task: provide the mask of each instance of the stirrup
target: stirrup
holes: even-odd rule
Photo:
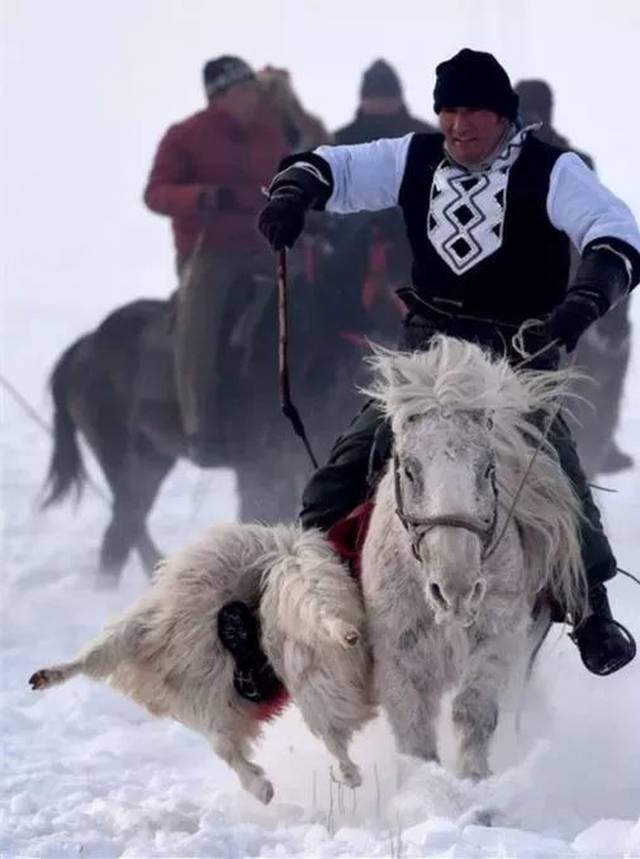
[[[622,633],[631,647],[630,655],[616,662],[604,670],[600,671],[594,671],[587,663],[584,658],[578,642],[578,638],[575,632],[569,633],[569,637],[576,646],[580,654],[583,663],[589,672],[597,676],[607,676],[621,669],[631,662],[636,657],[637,651],[637,647],[635,639],[631,632],[621,623],[613,618],[609,618],[608,622],[616,626]]]

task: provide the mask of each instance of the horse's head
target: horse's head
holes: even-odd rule
[[[486,584],[482,569],[484,556],[494,535],[497,516],[497,498],[491,416],[482,410],[460,410],[435,407],[424,413],[409,414],[394,422],[395,449],[394,472],[397,511],[411,541],[414,554],[420,562],[420,574],[424,576],[425,596],[439,621],[448,620],[467,626],[474,621],[485,594]]]
[[[392,425],[395,448],[394,472],[396,508],[418,561],[416,572],[423,577],[426,596],[440,620],[453,619],[462,624],[471,624],[482,603],[486,587],[483,566],[494,576],[502,571],[493,553],[491,564],[482,564],[498,543],[492,543],[498,505],[497,490],[506,506],[517,500],[513,515],[520,534],[522,589],[532,599],[545,588],[576,617],[583,610],[585,583],[579,538],[579,500],[551,445],[536,425],[555,419],[558,399],[576,377],[575,371],[515,371],[505,358],[496,357],[475,344],[438,334],[425,352],[402,353],[376,348],[371,362],[377,373],[367,393],[378,401]]]

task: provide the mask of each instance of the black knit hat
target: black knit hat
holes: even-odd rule
[[[434,110],[437,114],[444,108],[468,107],[489,109],[511,120],[515,120],[518,112],[518,97],[512,88],[508,75],[498,61],[490,53],[480,52],[465,48],[449,60],[439,64],[436,69],[436,83],[434,91]]]
[[[221,56],[206,63],[203,70],[203,77],[205,89],[209,98],[219,94],[230,87],[239,83],[256,80],[255,74],[249,65],[240,58],[233,56]]]
[[[391,65],[382,59],[378,59],[365,71],[362,80],[360,92],[360,98],[370,97],[387,96],[401,96],[402,92],[402,87],[397,74]]]

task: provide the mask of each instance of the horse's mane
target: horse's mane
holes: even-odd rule
[[[544,429],[557,408],[559,398],[568,393],[569,383],[581,374],[569,369],[552,371],[514,370],[505,358],[497,357],[473,343],[441,335],[433,337],[429,350],[415,353],[399,352],[373,347],[374,355],[367,359],[375,371],[375,380],[364,392],[380,403],[398,432],[405,417],[438,409],[466,412],[481,411],[492,417],[499,499],[503,507],[510,507]],[[586,596],[586,582],[579,537],[581,506],[570,481],[563,471],[553,446],[545,438],[519,496],[514,516],[520,530],[525,558],[525,567],[532,593],[548,588],[561,605],[577,619],[583,614]],[[530,420],[533,413],[537,414],[536,425]]]

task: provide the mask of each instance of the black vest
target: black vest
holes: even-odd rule
[[[501,225],[496,224],[496,236],[501,233],[501,245],[482,260],[460,272],[442,258],[431,241],[428,227],[431,207],[435,209],[434,194],[434,175],[445,158],[442,135],[416,134],[410,143],[399,199],[413,256],[413,284],[420,297],[450,312],[493,319],[518,325],[526,319],[544,317],[561,301],[567,289],[570,261],[570,242],[566,234],[553,227],[546,211],[550,177],[555,162],[564,151],[529,136],[524,140],[519,156],[504,174],[508,180],[505,189],[495,196],[503,210]],[[457,204],[455,200],[438,215],[444,220],[451,218]],[[470,208],[457,206],[461,220],[471,219]],[[488,181],[477,174],[469,173],[468,184]],[[456,247],[465,253],[465,239]]]

